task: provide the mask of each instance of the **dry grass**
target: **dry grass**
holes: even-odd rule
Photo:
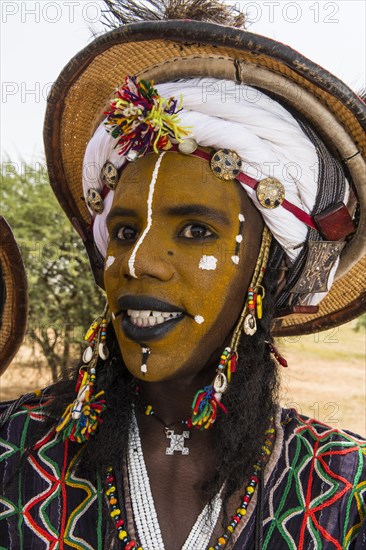
[[[282,405],[295,406],[302,413],[334,426],[348,429],[362,435],[366,435],[366,369],[365,354],[366,340],[364,331],[358,333],[353,330],[354,322],[338,328],[314,335],[283,339],[278,342],[279,348],[288,361],[289,369],[282,369],[282,396],[281,401]],[[22,348],[11,365],[0,379],[0,400],[14,399],[21,394],[47,385],[50,381],[50,374],[30,348]],[[32,361],[36,360],[36,366],[28,366]]]
[[[354,322],[334,329],[317,334],[295,338],[281,339],[278,343],[281,351],[288,361],[289,369],[282,369],[282,404],[297,407],[299,411],[308,416],[314,417],[321,421],[337,427],[348,429],[362,435],[366,435],[366,363],[365,358],[366,344],[365,331],[354,332]]]

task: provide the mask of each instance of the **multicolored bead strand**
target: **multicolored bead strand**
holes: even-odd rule
[[[234,332],[230,345],[232,350],[236,351],[238,347],[239,341],[243,330],[249,336],[255,334],[257,327],[256,319],[255,315],[256,311],[256,298],[259,296],[255,296],[257,289],[262,289],[262,292],[260,302],[264,298],[264,289],[261,284],[265,273],[268,260],[272,237],[269,230],[265,225],[262,235],[261,247],[247,295],[244,307]],[[259,308],[259,312],[258,319],[261,314],[262,304],[260,303]]]
[[[100,339],[98,348],[98,352],[101,359],[105,360],[108,358],[109,354],[108,348],[106,347],[107,325],[107,320],[104,316],[100,324]]]
[[[245,334],[250,335],[254,335],[257,329],[256,316],[256,307],[257,293],[253,287],[248,287],[247,298],[246,304],[248,312],[244,320],[244,326],[243,326]]]
[[[142,547],[139,547],[137,543],[130,538],[127,532],[124,528],[124,521],[121,516],[121,511],[119,507],[116,487],[114,473],[113,475],[113,470],[110,466],[107,470],[106,485],[106,489],[105,493],[107,497],[109,503],[110,509],[110,516],[112,519],[116,528],[118,537],[121,541],[124,546],[123,547],[124,550],[131,550],[134,548],[137,550],[142,550]]]
[[[56,432],[62,432],[63,439],[69,439],[74,442],[83,443],[87,441],[94,434],[102,421],[101,416],[106,407],[104,398],[103,397],[105,392],[101,391],[94,395],[94,389],[96,378],[96,367],[99,356],[103,361],[107,359],[109,355],[106,345],[107,323],[106,315],[107,309],[107,305],[102,317],[95,320],[88,330],[84,339],[90,344],[85,350],[83,356],[84,365],[80,368],[75,390],[76,394],[76,398],[73,403],[68,405],[59,421]]]
[[[241,502],[235,513],[231,518],[231,522],[226,528],[223,534],[217,540],[216,546],[210,546],[207,550],[222,550],[240,523],[242,519],[247,513],[248,507],[252,499],[259,481],[260,475],[262,475],[271,455],[273,444],[275,437],[274,419],[271,417],[270,426],[265,432],[265,439],[263,444],[260,458],[253,467],[253,471]],[[106,495],[108,499],[110,507],[110,515],[117,529],[117,535],[122,544],[122,550],[144,550],[136,541],[131,539],[124,527],[124,521],[121,517],[121,510],[118,501],[115,479],[112,468],[108,468],[106,480]]]
[[[232,535],[244,516],[247,514],[247,510],[259,481],[260,474],[264,469],[270,457],[275,436],[274,422],[271,418],[271,424],[269,429],[265,431],[266,438],[262,446],[261,457],[253,467],[253,472],[251,476],[241,503],[237,509],[236,514],[232,516],[231,521],[223,535],[217,539],[216,545],[209,547],[209,550],[220,550],[224,548],[231,535]]]

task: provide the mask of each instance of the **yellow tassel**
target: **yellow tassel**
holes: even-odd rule
[[[230,384],[231,380],[231,360],[229,360],[227,364],[227,368],[226,375],[228,383]]]
[[[61,423],[56,427],[56,432],[58,432],[62,430],[69,421],[71,417],[71,411],[73,407],[74,403],[74,402],[70,404],[69,404],[65,410],[62,419],[63,419]]]
[[[257,294],[256,306],[257,314],[257,318],[260,319],[262,318],[263,311],[262,306],[262,296],[259,294]]]

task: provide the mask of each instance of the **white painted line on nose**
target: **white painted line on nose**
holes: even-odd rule
[[[165,152],[163,152],[159,157],[154,168],[151,181],[150,183],[147,204],[147,224],[145,229],[138,240],[133,250],[129,259],[128,264],[130,274],[133,278],[137,278],[135,270],[135,261],[137,252],[142,243],[149,231],[152,225],[152,204],[155,187],[161,162]]]

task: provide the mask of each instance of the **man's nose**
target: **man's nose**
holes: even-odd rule
[[[136,244],[130,255],[126,255],[124,262],[123,270],[126,277],[135,279],[150,277],[164,281],[169,281],[173,276],[174,272],[174,268],[168,254],[169,245],[163,243],[166,239],[166,232],[162,227],[159,229],[155,226],[150,227],[149,231],[143,232],[139,240]]]

